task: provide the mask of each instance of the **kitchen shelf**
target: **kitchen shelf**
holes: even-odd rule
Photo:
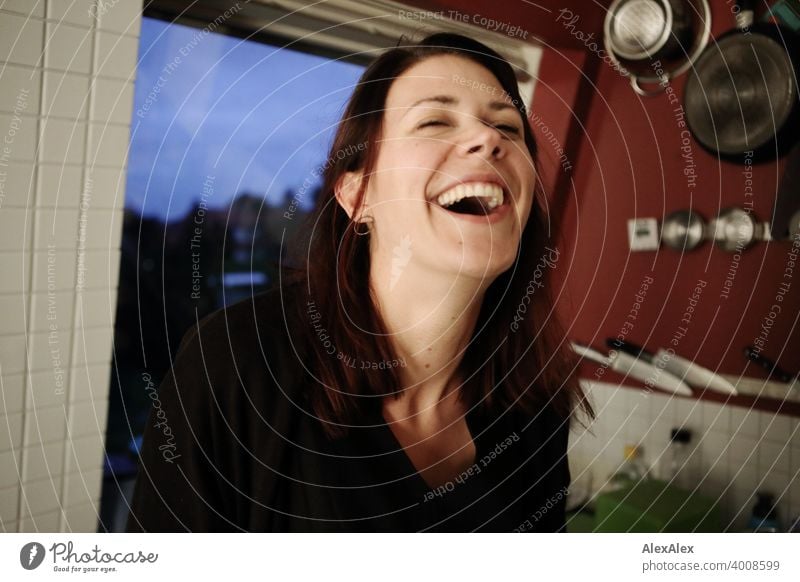
[[[709,390],[702,391],[695,391],[692,397],[673,395],[677,398],[696,399],[768,412],[776,413],[800,418],[800,401],[794,399],[782,399],[769,396],[757,396],[750,394],[731,395]],[[630,377],[626,377],[608,368],[600,380],[593,376],[593,371],[598,367],[594,364],[583,362],[579,365],[578,379],[588,382],[599,382],[615,384],[634,390],[643,390],[648,389],[644,383]],[[762,379],[743,377],[739,381],[739,389],[746,385],[748,392],[758,392],[757,383],[765,384],[767,388],[762,392],[772,394],[776,383]],[[735,384],[740,376],[722,375]],[[652,390],[661,394],[669,395],[669,393],[653,388]]]

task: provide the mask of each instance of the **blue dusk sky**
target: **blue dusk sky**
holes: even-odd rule
[[[132,120],[125,207],[146,216],[170,220],[182,218],[201,197],[204,182],[213,175],[213,193],[205,198],[210,208],[226,207],[235,195],[245,192],[264,197],[268,205],[280,205],[287,190],[298,191],[313,169],[323,163],[345,104],[363,70],[360,66],[218,34],[202,34],[200,29],[143,18]],[[308,210],[312,200],[300,206]]]

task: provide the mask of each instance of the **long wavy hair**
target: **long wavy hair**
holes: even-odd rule
[[[353,215],[358,218],[368,183],[376,162],[386,99],[393,80],[420,61],[438,55],[456,55],[478,63],[494,75],[524,120],[528,118],[511,65],[491,48],[459,34],[439,33],[412,44],[402,44],[381,54],[363,73],[346,107],[324,166],[323,182],[314,211],[308,216],[305,239],[296,253],[302,265],[287,272],[287,281],[301,280],[310,296],[295,299],[301,329],[295,332],[305,336],[309,367],[317,381],[305,396],[330,438],[344,436],[370,406],[376,406],[387,396],[399,397],[402,389],[397,366],[367,370],[352,366],[351,357],[370,362],[398,362],[369,283],[370,266],[369,235],[358,236],[354,223],[336,200],[334,189],[340,177],[348,171],[365,171]],[[575,376],[575,360],[554,313],[550,283],[555,242],[549,240],[536,143],[528,123],[524,123],[524,140],[537,171],[533,207],[522,233],[516,262],[487,288],[472,339],[464,353],[459,370],[465,380],[458,392],[467,405],[497,411],[514,406],[533,416],[548,406],[565,420],[580,408],[591,417],[595,415]]]

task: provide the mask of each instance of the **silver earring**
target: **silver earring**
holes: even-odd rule
[[[363,220],[357,221],[354,224],[354,231],[356,235],[360,236],[364,236],[370,234],[374,218],[372,215],[366,215]],[[366,225],[366,230],[359,229],[359,225]]]

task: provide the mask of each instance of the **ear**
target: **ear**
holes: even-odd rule
[[[334,188],[335,195],[338,202],[352,220],[358,194],[363,178],[363,171],[359,170],[354,172],[346,172],[340,176]]]

